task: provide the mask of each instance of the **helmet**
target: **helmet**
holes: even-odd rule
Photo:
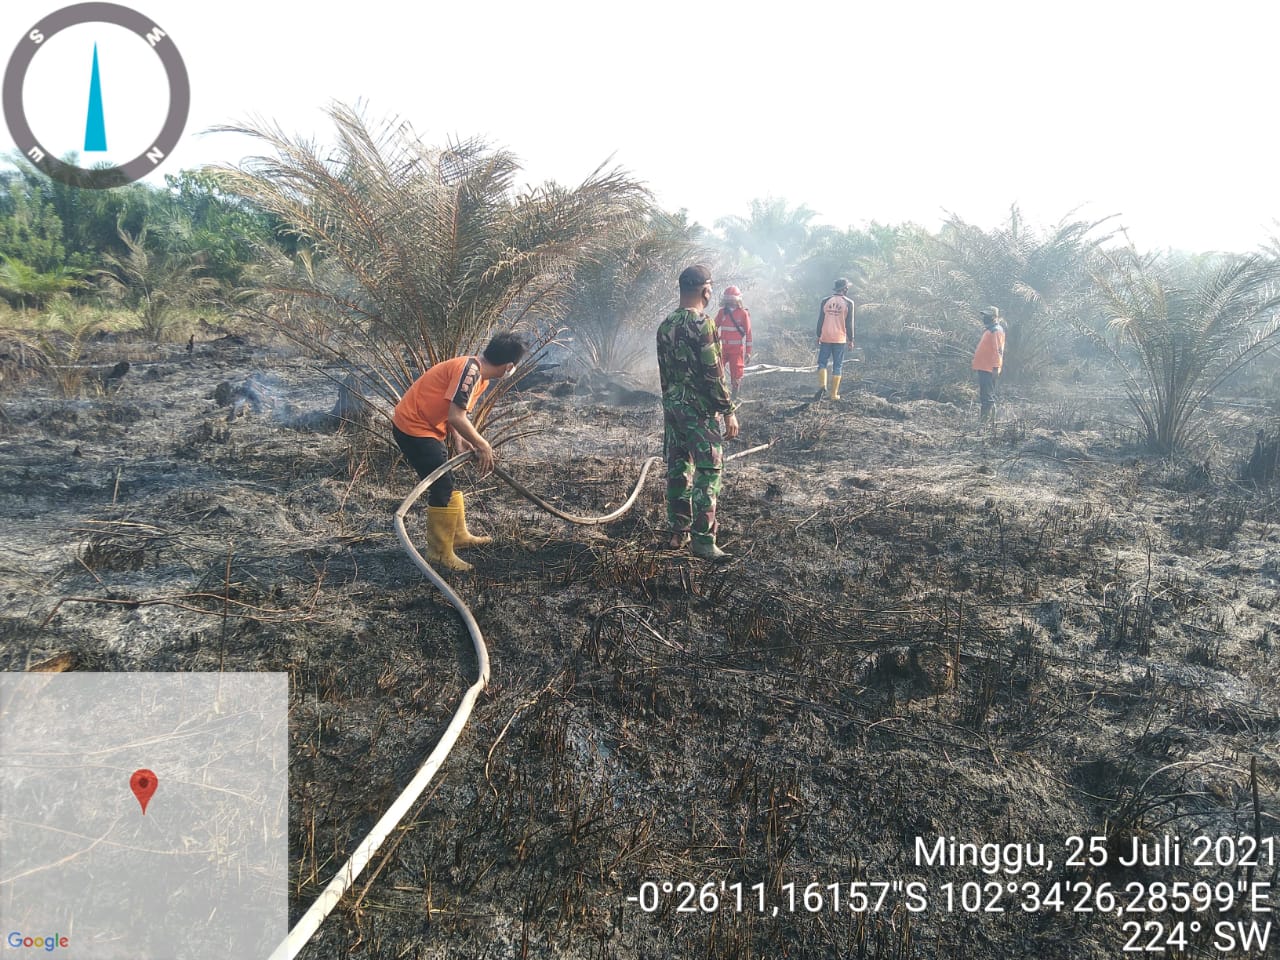
[[[728,286],[724,291],[722,295],[722,303],[725,304],[741,305],[741,292],[737,286]]]

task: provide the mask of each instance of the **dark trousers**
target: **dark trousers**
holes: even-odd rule
[[[447,448],[443,442],[433,437],[416,437],[406,434],[393,424],[393,437],[406,459],[414,469],[421,480],[449,460]],[[443,507],[448,505],[454,489],[451,472],[446,472],[428,488],[428,502],[430,506]]]
[[[997,398],[997,387],[998,377],[993,371],[977,371],[979,391],[979,398],[981,406],[981,416],[985,418],[993,414]]]

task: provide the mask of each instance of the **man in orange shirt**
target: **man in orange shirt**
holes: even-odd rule
[[[434,364],[411,385],[393,410],[393,437],[421,480],[449,460],[446,440],[450,430],[460,451],[474,450],[482,474],[492,470],[494,459],[492,448],[467,417],[490,380],[508,376],[525,352],[524,343],[513,333],[496,334],[479,356],[461,356]],[[462,493],[453,489],[452,473],[445,473],[428,488],[428,561],[462,572],[473,568],[455,555],[454,548],[490,542],[490,537],[474,536],[467,530]]]
[[[974,355],[971,367],[977,373],[981,408],[980,422],[993,421],[996,402],[996,387],[1003,363],[1005,332],[1000,322],[998,307],[988,306],[979,311],[985,329]]]
[[[832,375],[830,399],[840,400],[839,389],[842,377],[842,367],[847,351],[854,347],[854,302],[847,296],[849,281],[843,278],[835,280],[832,294],[822,300],[819,308],[817,325],[819,389],[814,399],[820,399],[827,395],[827,377],[826,362],[830,357],[832,366]]]

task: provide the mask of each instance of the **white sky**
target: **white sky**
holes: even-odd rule
[[[706,226],[725,214],[747,215],[752,197],[778,196],[818,211],[818,221],[843,226],[911,220],[935,229],[950,211],[988,228],[998,224],[1015,201],[1032,224],[1049,225],[1068,215],[1099,218],[1115,213],[1139,247],[1252,250],[1280,229],[1280,185],[1272,104],[1280,5],[1253,0],[1208,4],[1137,2],[850,2],[797,0],[751,6],[739,0],[659,0],[619,7],[582,0],[509,0],[425,4],[418,10],[386,0],[334,3],[131,1],[174,39],[190,71],[193,100],[187,135],[161,172],[241,157],[252,145],[229,135],[195,135],[216,124],[260,116],[300,135],[328,138],[322,108],[332,100],[367,103],[371,117],[403,116],[431,143],[478,134],[520,156],[529,183],[551,178],[576,184],[609,157],[647,183],[667,209],[685,208]],[[144,140],[159,130],[154,77],[158,63],[141,41],[114,27],[81,27],[37,54],[28,75],[26,110],[39,137],[58,152],[81,147],[92,45],[98,41],[109,145]],[[0,56],[6,57],[37,19],[65,4],[23,1],[0,9]],[[14,148],[6,129],[0,132],[0,151]]]

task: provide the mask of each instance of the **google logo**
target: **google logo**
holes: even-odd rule
[[[7,937],[7,945],[12,948],[30,948],[41,949],[51,952],[58,948],[66,948],[70,945],[68,937],[56,934],[51,936],[41,937],[29,937],[15,931],[10,933]]]

